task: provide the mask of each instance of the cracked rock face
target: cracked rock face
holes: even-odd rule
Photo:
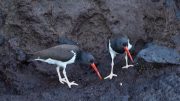
[[[73,89],[69,89],[64,85],[59,84],[56,71],[53,65],[48,65],[44,63],[34,62],[30,63],[26,61],[26,55],[30,53],[51,47],[69,40],[60,41],[60,37],[66,37],[78,43],[81,48],[89,52],[92,52],[99,64],[98,67],[103,76],[107,76],[110,71],[110,64],[111,60],[108,52],[107,43],[109,38],[114,37],[119,37],[125,35],[130,38],[130,42],[134,45],[135,53],[133,57],[141,50],[146,43],[155,42],[161,46],[154,46],[150,48],[154,51],[153,47],[158,47],[163,48],[161,45],[168,47],[168,49],[163,50],[165,53],[175,55],[169,47],[179,51],[179,35],[180,31],[179,12],[180,4],[178,0],[1,0],[0,3],[0,78],[0,101],[42,101],[75,100],[92,101],[96,100],[105,101],[129,101],[135,101],[130,98],[135,98],[139,101],[143,98],[146,100],[147,96],[135,95],[135,88],[141,89],[143,85],[151,86],[150,85],[147,80],[157,80],[149,74],[156,75],[160,81],[165,79],[160,76],[160,72],[176,73],[180,70],[173,70],[168,64],[166,67],[156,71],[146,70],[148,71],[140,72],[133,68],[126,70],[120,68],[125,64],[123,56],[118,57],[115,61],[115,72],[119,76],[111,81],[107,80],[99,81],[89,67],[76,64],[68,66],[67,73],[70,80],[74,80],[80,85],[77,87],[73,87]],[[173,59],[175,58],[166,56],[162,59],[163,53],[159,54],[160,50],[152,54],[159,56],[155,59],[151,57],[142,57],[149,61],[155,61],[159,63],[175,63],[179,62]],[[149,51],[144,50],[143,54],[148,54]],[[150,89],[145,93],[149,95]],[[163,90],[161,92],[166,92],[168,97],[168,92]],[[177,78],[177,76],[172,76],[172,78]],[[121,82],[123,86],[118,85]],[[173,84],[177,85],[178,81]],[[159,99],[163,97],[160,97],[156,96]],[[176,66],[177,69],[180,66]]]

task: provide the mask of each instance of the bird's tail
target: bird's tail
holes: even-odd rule
[[[32,53],[28,53],[26,54],[27,58],[27,62],[31,62],[35,61],[34,58],[35,58],[33,54]]]

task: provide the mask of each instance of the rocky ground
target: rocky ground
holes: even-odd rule
[[[67,101],[180,101],[180,65],[179,67],[180,59],[180,0],[0,0],[0,83],[0,101]],[[110,57],[106,45],[109,38],[121,36],[126,34],[131,40],[131,42],[134,46],[134,51],[133,56],[138,64],[136,64],[134,68],[124,69],[120,68],[124,65],[124,58],[120,55],[115,62],[115,72],[119,76],[111,80],[104,80],[100,81],[88,66],[84,66],[76,64],[70,65],[67,69],[69,80],[75,80],[79,85],[69,89],[67,85],[63,85],[58,82],[58,78],[54,66],[38,62],[27,62],[27,54],[53,46],[58,45],[61,37],[66,37],[74,41],[78,42],[81,48],[90,52],[94,55],[99,63],[98,67],[103,76],[107,76],[110,71]]]

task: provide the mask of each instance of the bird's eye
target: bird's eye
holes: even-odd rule
[[[128,44],[127,43],[123,43],[123,46],[128,46]]]
[[[93,63],[95,61],[92,59],[88,62]]]

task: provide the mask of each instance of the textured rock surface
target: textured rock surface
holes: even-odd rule
[[[153,63],[166,64],[180,64],[180,53],[179,53],[174,49],[163,46],[160,46],[154,43],[150,44],[148,44],[146,48],[141,50],[138,54],[137,57],[137,59],[142,59],[147,62]]]
[[[176,48],[180,53],[180,39],[179,41],[180,37],[180,34],[178,34],[172,37],[172,40],[175,44]]]
[[[136,92],[139,94],[133,99],[136,100],[137,100],[141,98],[144,101],[163,101],[161,100],[168,101],[179,101],[180,99],[179,92],[180,92],[179,90],[180,86],[179,82],[180,84],[180,78],[178,72],[177,74],[175,73],[167,73],[169,74],[164,74],[152,81],[151,82],[148,87],[145,87],[143,88],[144,90],[140,92]],[[143,96],[145,97],[142,97]]]
[[[24,61],[26,58],[26,54],[44,49],[59,44],[59,37],[66,37],[71,39],[76,42],[78,42],[81,48],[92,53],[96,58],[99,63],[98,67],[103,76],[106,76],[110,70],[110,57],[108,53],[106,45],[109,38],[125,35],[129,36],[131,42],[135,47],[135,56],[144,45],[146,43],[153,41],[161,45],[179,50],[179,39],[180,27],[179,12],[180,4],[178,0],[0,0],[0,34],[4,37],[4,41],[0,48],[0,101],[48,101],[71,100],[94,101],[94,100],[107,101],[129,101],[154,100],[149,97],[157,97],[157,101],[162,98],[165,98],[170,95],[175,98],[176,94],[172,95],[162,87],[157,88],[161,92],[166,94],[158,96],[150,94],[155,92],[153,90],[155,84],[162,84],[157,80],[166,80],[162,77],[169,77],[168,75],[162,74],[166,72],[172,74],[173,81],[176,81],[179,77],[179,66],[173,67],[167,65],[163,68],[159,69],[150,68],[146,70],[136,70],[136,68],[122,69],[120,67],[125,64],[124,59],[120,57],[115,60],[115,72],[119,76],[111,81],[107,80],[99,81],[95,75],[88,66],[70,65],[67,69],[69,80],[75,80],[80,86],[70,89],[66,86],[59,84],[56,72],[54,66],[36,62],[31,62],[31,63]],[[178,82],[173,82],[174,86],[178,88]],[[146,93],[144,90],[144,86],[149,87]],[[122,82],[123,86],[118,85]],[[142,67],[143,63],[138,65]],[[152,85],[150,81],[153,81]],[[174,91],[170,92],[174,94]],[[179,91],[175,93],[179,94]]]
[[[0,37],[0,47],[4,42],[4,38],[1,34]]]

